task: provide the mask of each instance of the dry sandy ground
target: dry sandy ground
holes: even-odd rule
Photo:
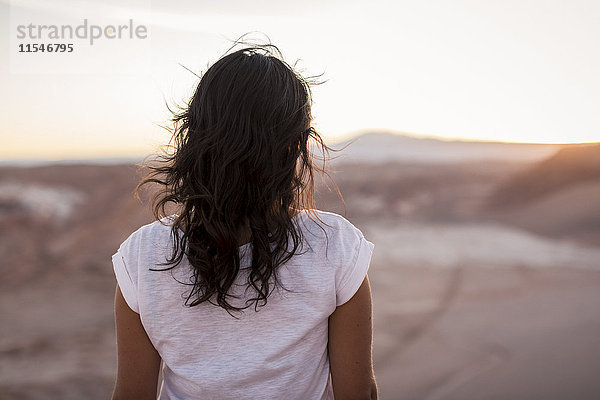
[[[374,293],[375,366],[382,399],[595,399],[600,398],[600,297],[600,248],[588,247],[569,241],[546,238],[514,228],[495,224],[414,224],[400,227],[382,223],[366,225],[363,231],[376,245],[370,274]]]
[[[464,257],[460,259],[445,257],[441,247],[430,253],[423,251],[431,242],[425,242],[411,253],[395,244],[405,231],[390,226],[362,224],[365,235],[376,243],[370,275],[374,294],[375,368],[382,399],[600,399],[600,294],[600,269],[594,269],[594,258],[600,250],[514,232],[511,228],[497,227],[413,225],[402,229],[413,231],[414,242],[404,246],[418,246],[420,234],[434,242],[442,237]],[[89,279],[79,278],[67,282],[54,279],[0,294],[2,322],[0,326],[0,399],[105,399],[109,397],[116,365],[111,303],[113,281],[107,278],[94,277]],[[491,242],[501,254],[513,246],[538,244],[534,252],[554,247],[553,257],[544,264],[515,263],[510,257],[496,258],[497,265],[482,265],[485,252],[474,250],[489,247]],[[478,230],[480,239],[474,246],[472,240]]]
[[[375,306],[375,366],[382,399],[466,400],[473,399],[600,399],[600,320],[598,308],[600,304],[600,272],[562,269],[537,270],[522,266],[491,270],[468,266],[445,270],[396,266],[397,279],[392,281],[375,266],[372,274]]]
[[[504,177],[524,168],[521,164],[476,164],[438,167],[400,164],[375,167],[360,165],[340,167],[336,179],[344,194],[351,219],[375,245],[370,274],[374,294],[375,366],[381,399],[467,400],[476,399],[600,399],[600,224],[598,179],[561,187],[532,201],[519,200],[531,183],[528,170],[506,196],[519,206],[491,215],[482,207]],[[60,166],[28,169],[0,169],[0,399],[109,399],[117,366],[112,305],[115,284],[109,257],[123,238],[149,220],[149,213],[131,198],[136,179],[132,166]],[[334,192],[322,191],[318,197],[321,209],[344,213]],[[569,171],[561,163],[533,174],[533,178],[556,186],[546,171]]]

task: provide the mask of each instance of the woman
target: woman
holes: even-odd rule
[[[314,209],[313,163],[308,139],[313,139],[325,150],[329,150],[312,126],[310,84],[285,63],[275,45],[248,47],[226,55],[209,68],[203,76],[190,102],[174,116],[173,145],[150,170],[137,189],[150,182],[160,188],[152,206],[157,221],[139,228],[126,239],[112,258],[117,282],[115,308],[118,351],[118,370],[113,399],[156,399],[182,399],[346,399],[373,399],[378,397],[372,364],[372,302],[367,272],[374,246],[360,231],[341,215]],[[168,204],[175,205],[177,213],[167,216]]]

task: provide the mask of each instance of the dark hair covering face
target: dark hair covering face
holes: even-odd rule
[[[323,151],[330,151],[311,124],[311,92],[309,82],[283,61],[277,48],[272,45],[245,48],[226,55],[213,64],[203,75],[189,103],[173,116],[172,149],[159,156],[158,160],[145,166],[150,171],[137,186],[136,193],[147,183],[157,184],[160,188],[153,200],[153,210],[156,220],[166,216],[165,206],[172,202],[178,211],[172,223],[173,252],[163,265],[171,266],[157,271],[169,270],[180,264],[185,254],[192,268],[191,287],[185,305],[194,306],[208,301],[229,311],[240,311],[255,303],[255,308],[265,305],[274,285],[278,286],[277,267],[289,260],[298,250],[302,240],[302,232],[294,222],[294,216],[301,209],[314,210],[314,170],[325,171],[314,166],[309,141],[313,138]],[[254,289],[255,296],[247,300],[245,308],[231,305],[229,291],[240,269],[239,245],[244,227],[251,232],[252,261],[247,284]]]

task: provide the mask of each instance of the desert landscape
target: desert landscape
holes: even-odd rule
[[[551,145],[445,141],[369,132],[341,150],[328,172],[344,197],[342,203],[331,179],[317,181],[317,208],[339,213],[354,223],[375,246],[369,274],[374,297],[374,359],[380,399],[466,400],[481,399],[600,399],[600,155],[600,144]],[[132,195],[141,173],[133,162],[67,162],[24,166],[3,165],[0,169],[0,399],[108,399],[116,373],[116,343],[113,317],[114,279],[110,257],[130,232],[153,220],[147,203],[141,204]]]

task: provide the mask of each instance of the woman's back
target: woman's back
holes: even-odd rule
[[[136,189],[152,183],[154,198],[152,205],[155,222],[138,229],[120,247],[113,259],[117,282],[115,306],[119,363],[113,399],[155,399],[160,365],[162,359],[164,380],[160,393],[163,399],[324,399],[335,397],[339,400],[377,397],[372,367],[371,291],[366,275],[373,247],[356,227],[340,215],[314,210],[314,172],[326,170],[315,166],[313,143],[326,152],[330,150],[312,125],[310,82],[283,60],[277,48],[271,44],[243,48],[221,57],[204,72],[191,99],[173,117],[173,135],[164,153],[144,166],[149,170]]]
[[[184,302],[192,287],[190,283],[191,267],[185,258],[177,268],[165,271],[152,271],[172,252],[170,219],[166,218],[144,226],[132,234],[113,256],[114,269],[123,296],[132,310],[138,313],[150,340],[163,361],[163,382],[160,399],[204,399],[279,398],[284,394],[286,399],[333,399],[328,352],[328,318],[338,307],[351,299],[365,278],[374,246],[355,226],[338,214],[312,209],[324,223],[314,221],[305,209],[293,218],[304,239],[295,255],[276,270],[278,284],[263,307],[251,307],[231,315],[224,308],[205,302],[193,307],[184,306]],[[239,297],[229,300],[233,306],[245,307],[254,294],[247,284],[252,255],[251,243],[239,247],[241,269],[228,293]]]

